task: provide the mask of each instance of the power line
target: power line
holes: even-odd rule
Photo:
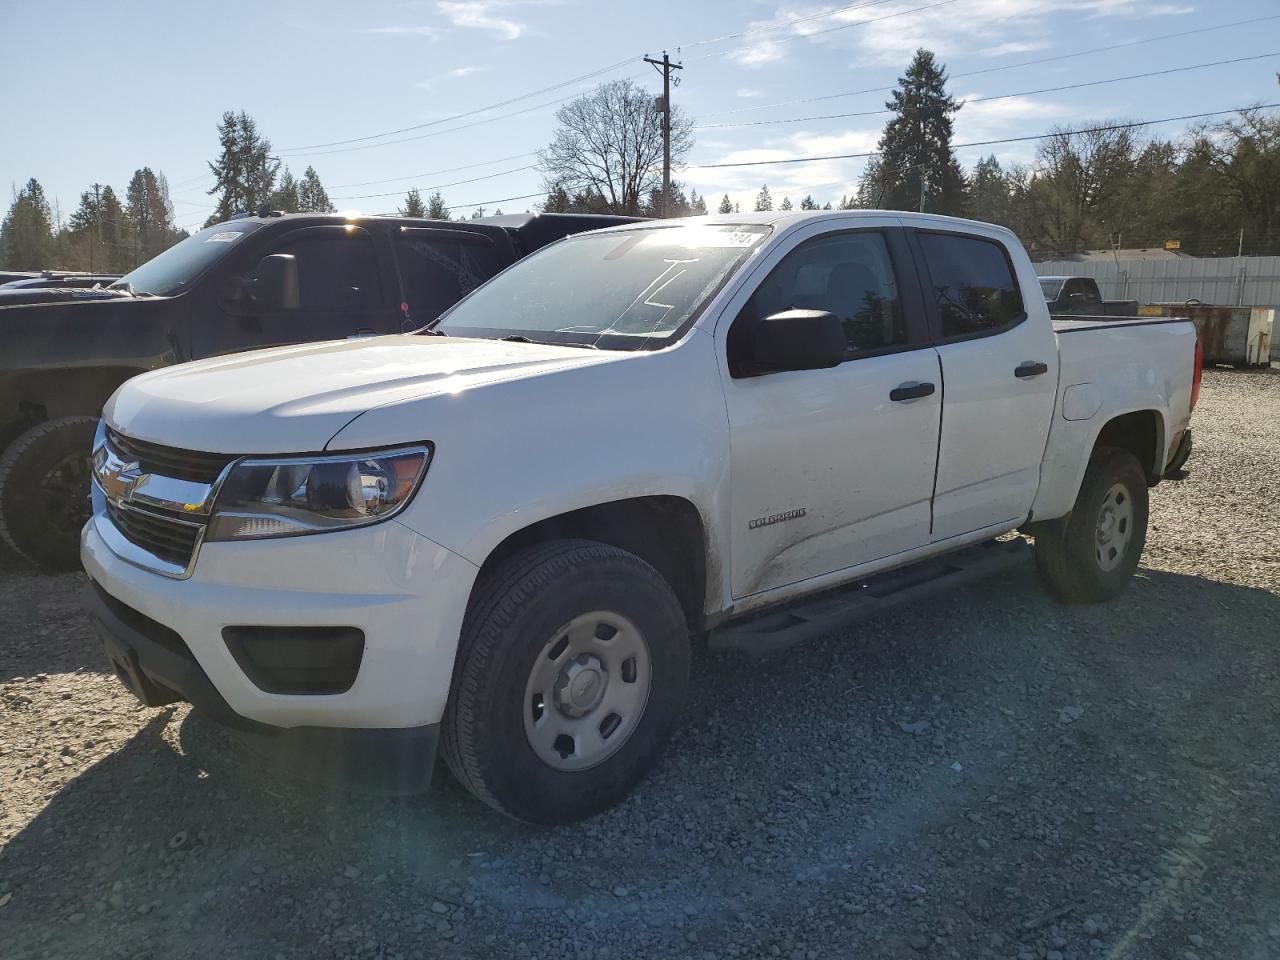
[[[376,180],[331,185],[333,189],[340,189],[381,184],[405,180],[409,180],[455,172],[512,160],[524,159],[537,156],[531,152],[490,160],[477,162],[456,167]]]
[[[988,102],[1047,93],[1064,91],[1177,73],[1217,66],[1253,61],[1280,56],[1280,51],[1263,54],[1171,68],[1120,77],[1104,79],[1005,94],[971,98],[961,102],[960,106],[973,103]],[[895,112],[888,109],[790,118],[785,118],[722,124],[708,124],[696,126],[695,129],[720,129],[785,124],[888,114]]]
[[[281,148],[279,153],[295,153],[303,151],[360,143],[434,126],[475,115],[525,100],[597,77],[634,62],[635,58],[629,57],[609,65],[551,85],[481,107],[423,123],[365,136],[336,141]]]
[[[422,191],[432,191],[454,186],[487,180],[536,168],[537,164],[531,164],[482,176],[424,187],[416,188]],[[406,189],[387,192],[359,195],[335,196],[330,199],[337,200],[350,200],[367,199],[405,195]]]
[[[1233,27],[1280,19],[1280,14],[1203,27],[1198,29],[1144,38],[1085,50],[1022,61],[1015,63],[950,74],[949,79],[953,80],[1064,60],[1149,43],[1195,35]],[[885,86],[844,92],[741,107],[706,115],[712,117],[764,110],[784,106],[823,101],[867,94],[893,92],[894,86]]]
[[[1046,139],[1050,137],[1129,129],[1169,122],[1198,119],[1235,113],[1245,110],[1280,107],[1280,103],[1268,103],[1195,114],[1069,130],[1059,130],[1036,135],[953,144],[951,149],[958,149]],[[880,150],[858,153],[818,156],[809,156],[768,160],[704,164],[687,164],[681,169],[712,169],[763,166],[848,159],[866,158],[879,155]]]

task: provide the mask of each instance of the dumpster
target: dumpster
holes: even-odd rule
[[[1188,303],[1158,303],[1141,306],[1138,315],[1153,317],[1187,317],[1195,323],[1204,352],[1205,364],[1229,364],[1241,367],[1264,366],[1269,365],[1272,346],[1272,333],[1277,311],[1275,307],[1238,307]]]

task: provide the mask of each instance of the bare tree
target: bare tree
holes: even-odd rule
[[[558,125],[551,143],[538,154],[548,194],[560,189],[569,194],[597,195],[603,198],[610,213],[638,214],[653,189],[660,187],[662,176],[662,147],[661,116],[653,96],[630,80],[609,82],[559,108],[555,116]],[[684,160],[693,145],[692,121],[675,107],[671,119],[671,158],[673,167]]]

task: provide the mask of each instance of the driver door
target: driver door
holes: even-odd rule
[[[241,276],[252,276],[260,259],[271,254],[293,255],[297,265],[299,298],[296,309],[267,304],[260,307],[228,296],[234,285],[218,298],[204,300],[192,322],[193,356],[200,357],[303,342],[328,340],[399,331],[401,318],[398,306],[391,303],[394,284],[388,284],[380,274],[378,253],[372,233],[356,225],[305,226],[281,235],[239,267]]]
[[[833,231],[830,222],[810,224],[758,269],[768,273],[729,304],[733,321],[724,340],[728,369],[723,373],[730,426],[732,591],[735,600],[927,545],[942,405],[939,358],[930,344],[923,304],[906,239],[893,218],[859,220],[859,228]],[[751,372],[752,326],[765,316],[791,307],[831,311],[843,322],[848,342],[846,360],[834,368],[779,372]]]

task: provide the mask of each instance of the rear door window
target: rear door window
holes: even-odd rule
[[[415,325],[430,322],[486,281],[498,273],[504,264],[502,256],[491,237],[459,231],[427,229],[407,229],[395,235],[396,253],[399,262],[404,293],[410,317]]]
[[[1020,290],[1005,248],[996,241],[964,235],[921,232],[919,237],[942,327],[942,336],[947,339],[997,333],[1014,326],[1026,317]]]

